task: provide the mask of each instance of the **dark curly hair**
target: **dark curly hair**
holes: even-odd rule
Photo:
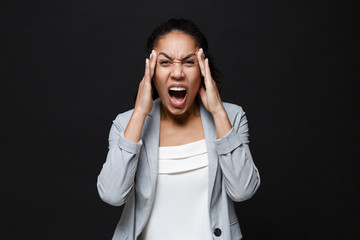
[[[189,35],[193,37],[198,47],[203,49],[204,54],[208,59],[212,77],[216,83],[218,90],[221,91],[221,81],[220,81],[223,76],[219,69],[215,66],[213,57],[211,55],[208,50],[209,48],[207,40],[196,24],[189,20],[185,19],[176,19],[174,18],[162,23],[157,27],[153,31],[149,37],[146,44],[146,56],[149,56],[154,47],[160,39],[160,38],[173,31],[177,30]],[[159,96],[152,80],[153,90],[153,99],[155,99]],[[202,82],[203,84],[203,77]]]

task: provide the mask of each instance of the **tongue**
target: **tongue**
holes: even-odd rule
[[[170,94],[171,98],[175,100],[176,101],[180,101],[185,97],[186,93],[186,91],[170,91]]]

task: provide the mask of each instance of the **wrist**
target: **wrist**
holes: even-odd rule
[[[139,142],[141,136],[143,125],[145,121],[147,114],[143,114],[142,112],[136,111],[134,110],[132,114],[129,122],[124,132],[124,137],[129,140],[135,143]]]
[[[223,106],[221,106],[223,105],[219,106],[217,110],[211,112],[212,115],[214,119],[217,118],[227,118],[227,114]]]
[[[212,114],[214,121],[218,138],[222,138],[224,136],[230,131],[232,127],[225,109],[224,109],[213,113]]]
[[[143,111],[140,109],[135,108],[133,111],[132,116],[132,118],[143,119],[145,119],[147,117],[148,113],[144,111]]]

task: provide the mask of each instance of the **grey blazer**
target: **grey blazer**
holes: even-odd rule
[[[121,217],[112,239],[114,240],[137,239],[145,226],[153,207],[157,175],[161,100],[157,98],[154,102],[153,108],[145,120],[141,139],[138,143],[134,143],[124,138],[124,132],[133,110],[119,114],[113,122],[109,136],[109,149],[106,160],[98,177],[97,186],[99,194],[102,200],[111,205],[118,206],[125,204]],[[213,239],[236,240],[241,239],[242,236],[233,203],[250,199],[260,185],[260,179],[259,173],[252,159],[248,144],[248,127],[245,113],[239,105],[223,103],[233,128],[223,137],[217,140],[216,129],[211,115],[200,103],[200,111],[208,153],[209,163],[209,180],[208,205],[210,217],[211,230],[213,234]]]

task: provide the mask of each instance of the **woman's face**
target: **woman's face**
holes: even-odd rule
[[[197,59],[196,52],[199,49],[194,39],[189,35],[179,31],[173,31],[160,38],[154,48],[158,55],[154,79],[155,86],[161,99],[164,110],[174,116],[180,116],[191,111],[194,106],[194,100],[199,90],[201,81],[201,74]]]

